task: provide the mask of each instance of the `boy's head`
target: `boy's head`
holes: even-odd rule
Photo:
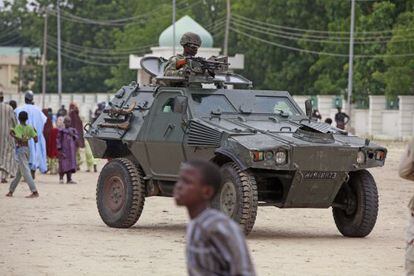
[[[18,116],[19,122],[21,123],[25,123],[28,119],[28,113],[24,111],[21,111]]]
[[[63,124],[64,122],[65,128],[67,128],[71,127],[71,118],[69,116],[65,116],[64,119]]]
[[[182,163],[179,174],[179,178],[174,187],[174,197],[177,205],[189,207],[194,206],[200,203],[210,202],[217,192],[221,184],[222,179],[220,170],[216,165],[210,162],[201,160],[190,160]]]

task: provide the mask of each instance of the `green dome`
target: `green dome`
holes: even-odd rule
[[[213,48],[213,38],[211,34],[199,24],[187,15],[178,20],[175,25],[176,27],[176,36],[175,45],[180,47],[180,40],[182,35],[187,32],[191,32],[195,33],[199,35],[202,41],[201,47],[208,48]],[[171,25],[166,29],[162,32],[159,38],[159,47],[173,47],[173,26]]]

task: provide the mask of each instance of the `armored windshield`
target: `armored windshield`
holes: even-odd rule
[[[209,115],[213,112],[226,113],[233,113],[238,112],[229,101],[225,95],[217,94],[192,94],[192,99],[194,102],[194,110],[196,114],[203,115]]]
[[[259,96],[255,96],[254,106],[253,109],[253,113],[279,114],[281,113],[289,115],[289,116],[294,115],[299,115],[301,114],[290,101],[287,97],[273,96]]]

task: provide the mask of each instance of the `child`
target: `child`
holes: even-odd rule
[[[86,173],[87,172],[91,172],[93,166],[93,170],[96,174],[97,170],[97,161],[94,157],[91,149],[89,144],[87,140],[85,138],[85,156],[87,167]]]
[[[22,176],[28,184],[32,193],[25,198],[36,198],[40,196],[37,190],[33,179],[31,173],[29,166],[29,154],[28,141],[33,138],[36,144],[37,142],[37,134],[33,127],[25,124],[28,119],[28,113],[24,111],[21,111],[18,116],[19,121],[20,123],[10,131],[10,135],[15,139],[16,143],[16,156],[18,165],[18,169],[17,174],[10,186],[9,193],[5,196],[12,197],[15,190]]]
[[[76,161],[76,141],[78,138],[77,130],[71,127],[71,121],[70,117],[66,116],[63,121],[65,127],[59,129],[57,140],[57,147],[59,154],[59,176],[60,180],[59,183],[63,185],[63,177],[65,173],[66,175],[68,184],[76,184],[76,182],[72,180],[72,173],[75,173],[77,168]]]
[[[221,184],[221,175],[217,166],[206,161],[196,160],[192,160],[182,164],[179,175],[179,178],[174,188],[174,197],[177,205],[186,207],[191,220],[187,227],[187,266],[189,275],[255,275],[255,273],[244,237],[238,224],[225,215],[218,211],[209,208],[210,202],[215,195]]]

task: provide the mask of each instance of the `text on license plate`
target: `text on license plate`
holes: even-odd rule
[[[330,172],[312,171],[305,171],[304,173],[303,171],[304,179],[335,179],[337,175],[337,173],[335,172]]]

